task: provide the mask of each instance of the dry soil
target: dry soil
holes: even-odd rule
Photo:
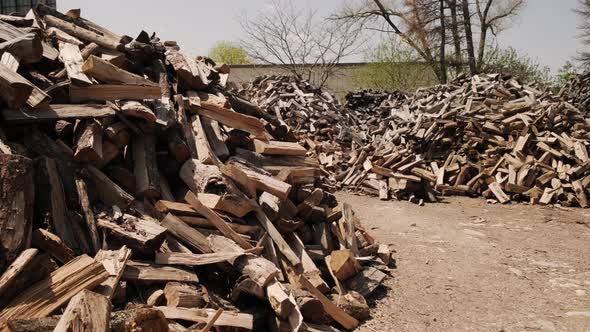
[[[392,246],[397,267],[393,275],[369,302],[372,307],[372,318],[364,323],[357,331],[590,331],[590,210],[532,206],[522,204],[504,205],[487,204],[483,199],[449,198],[443,203],[420,206],[406,202],[380,201],[374,198],[342,193],[338,195],[339,201],[353,204],[354,209],[380,242]]]

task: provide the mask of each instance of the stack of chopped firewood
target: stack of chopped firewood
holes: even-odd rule
[[[377,244],[348,205],[340,207],[332,194],[321,185],[319,164],[302,145],[283,139],[292,131],[278,113],[270,115],[249,101],[224,89],[231,68],[205,58],[188,56],[173,42],[142,32],[134,39],[116,34],[80,16],[79,9],[62,14],[40,4],[25,17],[0,16],[0,102],[0,331],[56,330],[123,331],[247,330],[334,331],[333,326],[351,330],[370,315],[365,299],[384,281],[390,259],[389,247]],[[308,91],[290,90],[303,100],[288,107],[332,111],[334,99],[327,94],[321,102],[307,102]]]
[[[577,75],[567,82],[567,83],[560,93],[561,96],[569,100],[573,104],[586,114],[590,111],[590,70],[585,72]]]
[[[343,185],[367,191],[386,199],[391,195],[397,198],[436,201],[438,195],[479,195],[503,203],[515,200],[526,200],[532,203],[547,204],[558,203],[568,206],[589,207],[587,195],[590,187],[590,159],[587,152],[590,142],[590,122],[579,109],[541,89],[496,74],[461,78],[449,84],[419,90],[408,99],[394,101],[390,114],[384,115],[382,111],[373,113],[379,124],[370,128],[366,136],[374,138],[366,146],[351,149],[347,163],[348,171],[336,175]]]

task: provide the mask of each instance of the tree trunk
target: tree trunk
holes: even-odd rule
[[[485,23],[482,22],[481,26],[480,37],[478,54],[477,63],[477,70],[479,71],[483,68],[484,64],[484,59],[486,43],[488,30],[489,30],[489,26]]]
[[[28,248],[31,242],[34,205],[34,197],[35,191],[33,181],[33,162],[28,158],[16,155],[0,154],[0,188],[2,188],[0,195],[0,273],[19,256],[20,252]]]
[[[464,22],[466,39],[468,56],[468,62],[470,70],[471,75],[477,74],[477,70],[475,58],[473,40],[473,36],[471,24],[471,15],[468,0],[462,0],[462,7]]]
[[[457,0],[450,0],[448,4],[449,4],[449,8],[451,13],[451,25],[452,23],[451,29],[453,38],[453,42],[455,54],[455,62],[460,63],[462,58],[461,49],[461,40],[459,32],[459,23],[457,17]]]
[[[447,83],[447,74],[446,51],[446,34],[445,13],[444,0],[440,0],[440,11],[441,33],[440,58],[440,62],[441,78],[443,83]]]

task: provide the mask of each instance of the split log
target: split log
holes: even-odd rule
[[[169,282],[164,289],[164,295],[165,295],[168,307],[197,308],[203,308],[208,302],[206,293],[205,293],[195,285],[185,284],[177,282]]]
[[[86,60],[81,68],[84,73],[106,83],[113,84],[147,85],[148,86],[157,86],[157,84],[147,79],[135,74],[128,72],[100,58],[93,55],[90,55]]]
[[[47,316],[66,303],[74,296],[84,289],[89,289],[98,285],[108,277],[108,273],[101,263],[96,262],[88,256],[82,255],[52,273],[49,278],[43,280],[33,285],[23,292],[9,303],[0,314],[0,329],[4,329],[9,320],[15,318],[38,318]]]
[[[104,296],[88,290],[83,290],[71,299],[53,332],[62,332],[73,331],[78,332],[87,331],[106,332],[110,331],[110,317],[112,306],[108,298]]]
[[[95,260],[102,263],[104,267],[109,274],[109,277],[94,289],[94,292],[105,296],[108,300],[112,300],[114,296],[129,258],[132,252],[125,245],[121,249],[114,251],[100,250],[95,257]]]
[[[69,119],[99,118],[113,116],[115,115],[115,111],[108,105],[89,104],[75,105],[64,105],[54,104],[43,108],[14,110],[10,109],[4,109],[0,112],[6,122],[20,122],[24,123],[29,122],[43,122],[52,120]]]
[[[192,192],[188,192],[185,199],[196,211],[207,218],[221,233],[237,243],[241,248],[246,250],[254,248],[238,234],[221,219],[217,213],[203,204],[201,202]]]
[[[138,101],[120,101],[119,105],[121,113],[128,117],[132,117],[144,120],[149,123],[156,123],[157,118],[153,111],[142,103]]]
[[[59,48],[59,55],[60,59],[64,64],[67,75],[71,82],[74,84],[82,86],[89,85],[93,84],[93,81],[84,73],[82,69],[83,61],[82,55],[78,46],[67,42],[60,41],[58,42]]]
[[[110,242],[114,244],[126,245],[135,252],[142,253],[148,255],[156,251],[161,245],[165,239],[166,233],[166,229],[161,226],[156,222],[148,219],[142,219],[129,215],[124,215],[122,226],[108,219],[98,217],[97,226],[104,229]]]
[[[3,64],[0,64],[0,96],[10,107],[17,108],[24,106],[31,95],[35,87],[27,80],[20,75]]]
[[[134,198],[126,192],[106,176],[106,175],[96,168],[88,165],[82,170],[82,174],[92,180],[99,197],[103,202],[109,206],[117,206],[121,208],[126,208],[133,202]]]
[[[347,250],[342,250],[332,251],[330,255],[330,267],[337,279],[341,281],[345,281],[356,275],[361,269],[360,265],[355,258],[351,250],[345,249]]]
[[[163,307],[156,307],[156,309],[160,310],[168,320],[181,320],[199,323],[207,323],[216,313],[216,309],[193,309],[185,308]],[[224,311],[214,323],[214,327],[220,327],[235,328],[249,330],[253,330],[253,316],[249,314]]]
[[[387,277],[384,273],[376,269],[371,267],[367,267],[355,276],[346,282],[346,287],[359,293],[367,299],[383,281]]]
[[[155,264],[166,265],[200,266],[215,264],[233,260],[245,253],[238,252],[221,252],[217,253],[202,254],[182,253],[156,253]]]
[[[13,286],[15,279],[19,278],[19,274],[27,267],[38,253],[38,249],[26,249],[17,257],[0,277],[0,297],[5,293],[7,289]]]
[[[44,20],[45,24],[51,27],[55,27],[75,37],[88,42],[92,42],[102,47],[113,50],[123,50],[123,45],[120,40],[115,40],[98,34],[90,30],[80,27],[73,23],[68,22],[54,16],[50,15],[45,15]]]
[[[60,318],[59,316],[52,316],[48,317],[29,319],[13,319],[8,322],[8,327],[9,331],[14,332],[50,332],[54,330],[58,323]]]
[[[9,41],[23,36],[27,34],[27,33],[20,29],[6,22],[0,21],[0,39],[5,41]],[[58,55],[58,51],[54,48],[47,42],[42,41],[43,51],[43,56],[51,61],[57,60]]]
[[[207,253],[211,253],[212,251],[205,236],[195,229],[189,226],[181,220],[169,213],[161,222],[161,225],[164,227],[177,238],[194,250],[200,253],[206,254]]]
[[[100,124],[93,120],[88,120],[87,122],[81,125],[76,142],[76,150],[74,155],[74,159],[80,162],[93,163],[98,163],[103,159],[102,138],[102,129]]]
[[[140,331],[153,332],[168,332],[168,321],[162,312],[155,308],[146,307],[142,308],[137,308],[119,311],[112,313],[111,318],[111,332],[136,332]]]
[[[43,54],[43,46],[41,42],[41,39],[38,34],[34,33],[23,35],[13,39],[0,43],[0,53],[8,53],[15,57],[18,61],[26,64],[39,62],[42,58]]]
[[[198,283],[200,278],[191,270],[167,266],[156,265],[151,263],[129,260],[125,268],[122,276],[122,280],[134,282],[152,283],[155,282],[161,283],[162,282],[170,282],[174,281],[177,282]]]
[[[71,85],[69,91],[70,99],[72,103],[82,103],[88,101],[109,101],[129,99],[136,100],[160,98],[160,88],[157,86],[122,85],[109,84],[97,85],[93,85],[82,87]]]
[[[63,264],[67,263],[75,258],[75,254],[72,249],[67,246],[60,237],[46,230],[42,229],[36,229],[32,235],[32,245],[35,247],[43,250],[49,254],[58,261]]]
[[[288,142],[272,141],[265,142],[260,140],[254,140],[256,152],[265,155],[275,155],[298,156],[304,156],[307,154],[307,150],[303,147],[297,143]]]
[[[134,166],[134,172],[136,179],[136,194],[141,197],[145,197],[155,199],[160,197],[160,185],[159,172],[156,157],[156,141],[155,134],[151,132],[133,136],[132,142]]]
[[[356,319],[348,314],[337,306],[325,296],[310,283],[304,276],[300,276],[299,282],[303,287],[311,293],[321,302],[324,307],[324,309],[331,317],[345,328],[351,330],[357,327],[359,323]]]
[[[206,88],[210,82],[200,64],[192,58],[180,52],[174,51],[168,51],[166,54],[166,59],[173,67],[180,81],[189,88],[200,90]]]
[[[262,122],[256,118],[245,115],[229,110],[211,110],[203,108],[199,108],[197,114],[218,122],[230,127],[244,131],[260,139],[266,139],[267,133]]]
[[[33,161],[25,157],[16,155],[0,154],[0,187],[2,191],[0,198],[0,272],[4,269],[16,259],[21,252],[29,247],[31,241],[31,237],[34,209],[33,205],[35,194],[33,170]]]

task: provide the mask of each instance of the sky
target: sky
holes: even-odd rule
[[[239,20],[244,16],[253,17],[268,6],[270,0],[168,0],[164,1],[148,0],[111,0],[91,1],[57,0],[58,10],[64,12],[72,8],[81,8],[82,16],[119,34],[136,37],[142,29],[150,33],[155,32],[164,40],[176,40],[182,49],[192,54],[206,55],[216,42],[224,40],[237,42],[244,37]],[[519,17],[512,22],[511,28],[502,32],[498,39],[501,47],[511,46],[535,59],[555,71],[567,61],[574,58],[582,46],[577,36],[578,17],[572,12],[579,0],[528,0],[528,5]],[[343,0],[298,0],[294,2],[298,8],[311,8],[321,15],[326,16],[337,11],[343,4]],[[358,56],[348,61],[363,61],[362,56]]]

